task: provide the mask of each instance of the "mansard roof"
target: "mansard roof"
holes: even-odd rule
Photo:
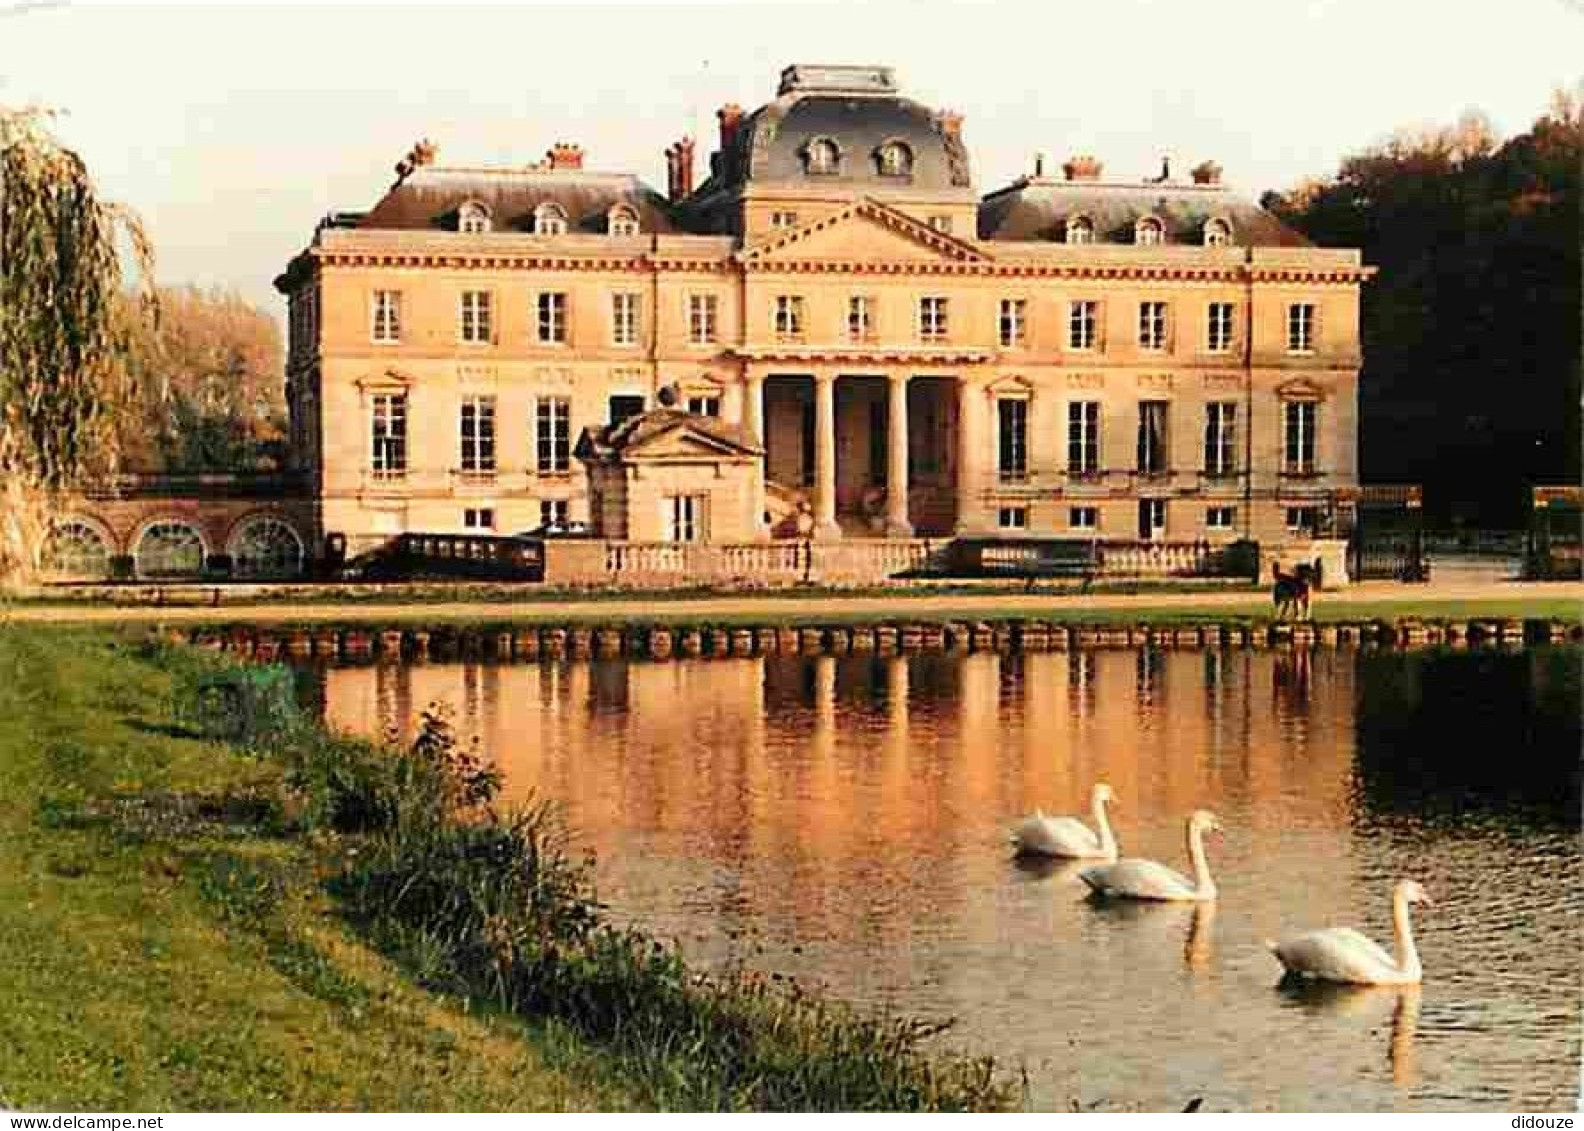
[[[1312,243],[1268,212],[1220,185],[1167,182],[1108,183],[1097,181],[1025,177],[982,198],[978,214],[978,233],[981,240],[1002,240],[1064,242],[1068,221],[1083,216],[1092,223],[1096,243],[1133,243],[1136,222],[1149,215],[1161,220],[1168,244],[1202,244],[1205,225],[1218,217],[1231,225],[1233,243],[1243,246],[1306,247]]]
[[[536,208],[554,202],[566,211],[569,232],[605,232],[609,209],[620,202],[635,209],[643,234],[676,232],[664,199],[636,176],[571,169],[520,168],[470,169],[426,166],[416,169],[394,185],[371,210],[349,224],[363,229],[454,230],[459,208],[473,201],[488,209],[492,231],[532,232]]]
[[[783,71],[777,98],[742,118],[725,149],[715,155],[709,178],[700,187],[699,196],[745,187],[752,183],[910,192],[966,191],[972,188],[969,160],[960,136],[960,117],[936,111],[900,94],[891,68],[825,65],[792,65]],[[878,160],[882,148],[896,142],[905,147],[911,163],[906,176],[884,172]],[[809,148],[818,141],[833,145],[838,159],[826,172],[809,168]]]

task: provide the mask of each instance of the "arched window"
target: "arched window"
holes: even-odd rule
[[[1163,223],[1158,218],[1151,216],[1145,216],[1138,220],[1135,227],[1135,243],[1141,245],[1158,245],[1165,242],[1165,232]]]
[[[567,214],[559,204],[548,202],[538,206],[534,213],[534,233],[540,235],[558,235],[565,234],[567,229]]]
[[[882,176],[897,177],[911,176],[913,168],[913,155],[911,149],[903,142],[896,140],[884,142],[876,151],[876,159],[878,171]]]
[[[491,231],[491,219],[488,209],[482,204],[472,200],[460,206],[458,213],[458,228],[459,232],[475,234]]]
[[[57,577],[88,578],[101,579],[108,576],[110,549],[107,539],[95,525],[80,519],[68,518],[54,524],[45,548],[43,565],[46,572]]]
[[[626,205],[615,205],[610,210],[607,216],[607,225],[608,233],[613,236],[634,236],[639,234],[640,228],[638,216],[632,208]]]
[[[157,578],[196,576],[202,572],[206,551],[201,535],[191,526],[179,520],[161,520],[150,524],[144,529],[134,548],[135,570],[140,577]]]
[[[243,521],[232,534],[228,543],[228,551],[232,559],[234,574],[239,577],[262,578],[282,578],[299,576],[302,572],[304,549],[301,540],[294,529],[284,521],[269,515],[257,515]]]
[[[1095,239],[1095,230],[1093,221],[1087,216],[1081,214],[1070,217],[1066,224],[1066,242],[1070,244],[1092,244]]]
[[[1232,244],[1232,234],[1231,225],[1223,218],[1212,218],[1205,223],[1203,232],[1204,244],[1208,246],[1226,246]]]
[[[809,142],[805,150],[806,171],[812,175],[833,175],[839,171],[840,152],[835,142],[827,138],[817,138]]]

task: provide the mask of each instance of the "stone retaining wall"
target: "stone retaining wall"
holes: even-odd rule
[[[1180,624],[1072,623],[1032,619],[964,622],[905,621],[859,625],[775,627],[677,625],[607,626],[501,626],[493,628],[331,628],[280,631],[249,625],[212,629],[163,629],[157,633],[170,641],[229,651],[263,661],[293,658],[345,661],[483,658],[523,661],[628,657],[663,660],[675,657],[746,657],[758,655],[998,651],[1030,652],[1101,648],[1286,648],[1526,646],[1584,641],[1584,625],[1548,620],[1404,620],[1336,623],[1274,622]]]

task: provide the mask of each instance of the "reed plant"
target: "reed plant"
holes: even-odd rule
[[[289,810],[334,848],[329,887],[360,931],[428,987],[528,1018],[554,1020],[614,1056],[626,1081],[661,1108],[724,1110],[997,1110],[1012,1106],[1017,1090],[989,1057],[964,1056],[932,1041],[948,1024],[866,1013],[806,991],[791,979],[738,965],[710,973],[691,968],[675,946],[611,921],[594,894],[590,862],[571,853],[565,822],[556,806],[539,799],[509,810],[497,806],[500,778],[474,748],[459,743],[447,714],[433,707],[421,717],[414,742],[377,744],[328,734],[314,724],[297,727],[280,747],[292,793]]]

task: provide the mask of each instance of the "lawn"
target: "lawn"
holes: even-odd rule
[[[633,1104],[600,1063],[563,1032],[489,1014],[417,989],[351,934],[321,896],[308,847],[271,829],[266,808],[247,801],[274,794],[278,769],[186,735],[173,721],[170,677],[106,633],[0,626],[0,1003],[0,1106],[44,1110],[389,1109],[402,1110],[611,1109]],[[256,889],[259,875],[302,879],[271,884],[263,906]]]

